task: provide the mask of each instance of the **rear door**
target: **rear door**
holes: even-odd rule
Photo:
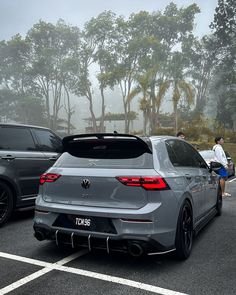
[[[176,169],[180,175],[182,175],[185,180],[186,186],[186,192],[188,189],[191,194],[194,205],[194,211],[196,219],[199,219],[204,212],[205,208],[205,197],[204,193],[205,189],[203,179],[203,175],[199,164],[196,160],[195,153],[196,152],[193,147],[188,144],[182,140],[172,139],[166,141],[167,148],[170,159],[173,165]]]
[[[204,209],[206,212],[213,208],[216,205],[217,199],[218,183],[219,185],[218,175],[209,172],[209,168],[206,163],[203,159],[199,153],[196,153],[195,157],[200,164],[202,176],[203,177],[204,193],[205,196],[204,201]]]
[[[33,138],[31,131],[29,127],[7,126],[0,126],[0,174],[4,177],[15,183],[17,187],[22,199],[30,199],[36,195],[38,191],[39,182],[39,178],[40,174],[44,171],[44,165],[45,157],[43,153],[37,150],[36,144]]]

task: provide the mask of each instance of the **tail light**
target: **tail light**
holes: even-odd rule
[[[141,187],[145,189],[146,190],[168,190],[169,188],[168,184],[166,182],[163,177],[149,176],[117,176],[119,177],[115,177],[123,184],[129,186],[137,187]]]
[[[40,185],[42,185],[46,182],[54,182],[58,179],[59,179],[61,175],[60,174],[52,173],[45,173],[40,176],[40,180],[39,181]]]

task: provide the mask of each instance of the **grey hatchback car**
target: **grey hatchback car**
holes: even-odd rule
[[[53,165],[62,150],[62,144],[61,139],[48,128],[19,124],[7,124],[1,123],[0,126],[0,226],[7,221],[15,209],[20,210],[32,208],[34,205],[37,194],[38,194],[39,180],[41,174]]]
[[[221,215],[222,205],[222,199],[218,176],[213,170],[220,167],[209,168],[199,153],[189,144],[183,140],[174,137],[162,136],[139,137],[126,134],[103,133],[105,134],[86,134],[70,136],[63,139],[63,145],[64,153],[48,171],[41,176],[39,194],[36,201],[34,224],[35,237],[39,240],[54,240],[57,245],[69,243],[72,247],[83,246],[91,250],[98,248],[105,249],[108,253],[114,250],[127,252],[134,256],[160,254],[175,251],[179,258],[185,259],[190,255],[194,235],[212,218],[216,215]]]

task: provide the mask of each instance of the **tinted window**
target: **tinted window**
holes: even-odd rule
[[[180,163],[177,157],[177,156],[172,148],[173,143],[171,142],[173,141],[167,141],[166,144],[167,151],[171,162],[174,166],[180,166]]]
[[[197,151],[190,145],[183,141],[177,140],[167,140],[166,145],[170,160],[174,166],[196,167],[201,167],[207,168],[206,164]]]
[[[16,127],[0,127],[0,149],[5,150],[29,151],[35,150],[35,145],[31,134],[30,129],[26,128]]]
[[[60,152],[61,148],[61,140],[48,130],[34,129],[34,131],[37,137],[39,143],[38,148],[39,150],[46,151],[56,152]]]
[[[191,152],[192,152],[193,159],[196,167],[205,168],[209,169],[208,168],[208,167],[205,161],[201,155],[200,155],[198,151],[195,150],[192,146],[187,144],[187,143],[184,144],[188,146],[187,147],[190,151]]]
[[[76,167],[99,168],[110,168],[123,169],[121,168],[144,169],[153,168],[153,160],[152,154],[148,153],[145,153],[140,156],[133,158],[127,158],[123,159],[119,158],[106,159],[102,158],[82,158],[74,156],[66,152],[62,154],[57,163],[58,168],[59,167]]]
[[[99,137],[90,135],[86,136],[82,135],[78,136],[67,137],[63,138],[63,151],[69,153],[73,156],[81,158],[107,159],[120,159],[137,158],[145,153],[152,153],[149,146],[143,140],[131,137],[126,137],[112,138],[112,136],[103,136]]]

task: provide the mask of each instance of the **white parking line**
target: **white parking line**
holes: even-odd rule
[[[175,291],[170,290],[147,284],[136,281],[125,279],[118,277],[93,272],[75,268],[63,266],[65,264],[87,253],[89,251],[85,250],[74,254],[67,257],[55,263],[50,263],[42,261],[32,259],[0,252],[0,257],[10,259],[27,263],[44,267],[43,269],[36,272],[17,281],[10,285],[0,289],[0,295],[6,294],[19,287],[53,270],[63,271],[66,272],[88,277],[105,281],[119,284],[140,289],[162,295],[187,295],[186,293],[182,293]]]
[[[61,267],[62,265],[67,263],[89,252],[87,251],[89,250],[83,250],[79,252],[78,252],[67,257],[55,263],[50,263],[33,259],[28,258],[10,254],[0,252],[0,257],[6,258],[18,261],[35,265],[44,267],[43,269],[36,272],[13,283],[1,289],[0,290],[0,295],[6,294],[37,278],[53,270],[58,266]]]
[[[235,181],[236,179],[236,177],[228,181],[229,183]]]
[[[38,278],[43,275],[53,270],[49,268],[45,268],[43,269],[38,271],[30,275],[15,282],[10,285],[7,286],[2,289],[0,289],[0,295],[6,294],[20,287],[33,280]]]

